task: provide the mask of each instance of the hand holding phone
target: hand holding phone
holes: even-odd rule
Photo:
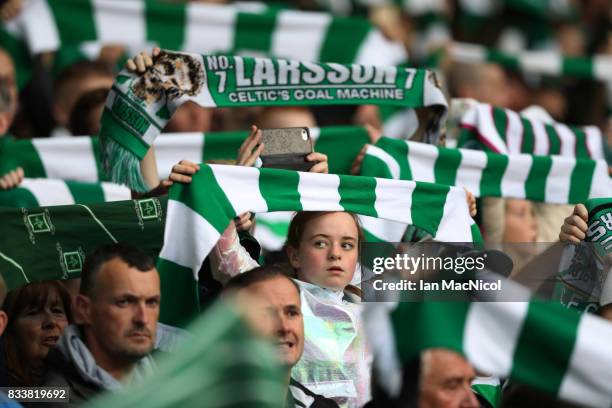
[[[307,156],[314,151],[312,141],[308,127],[296,127],[292,128],[261,129],[261,140],[263,147],[260,157],[262,161],[262,167],[285,169],[303,171],[309,171],[315,163],[306,160]]]

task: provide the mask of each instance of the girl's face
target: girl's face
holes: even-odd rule
[[[537,241],[538,228],[533,205],[529,200],[509,199],[506,203],[506,215],[505,226],[503,238],[503,242],[508,243],[532,243]]]
[[[57,293],[53,293],[48,296],[46,303],[42,309],[33,307],[24,309],[16,318],[14,323],[15,337],[21,351],[21,356],[31,364],[35,364],[42,361],[46,356],[50,347],[54,346],[57,342],[68,322],[67,316],[62,301]]]
[[[352,281],[358,258],[358,227],[351,214],[342,212],[327,213],[310,220],[305,226],[298,249],[289,247],[289,259],[291,264],[298,272],[298,278],[321,287],[337,290],[342,290]]]

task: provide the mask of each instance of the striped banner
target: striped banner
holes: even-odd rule
[[[527,199],[542,202],[564,204],[580,203],[592,198],[608,197],[612,189],[612,180],[608,175],[608,171],[606,162],[555,156],[536,156],[524,154],[506,155],[491,153],[468,149],[454,149],[438,147],[426,144],[382,137],[375,146],[369,146],[361,167],[361,175],[394,179],[422,181],[466,188],[477,197],[495,197]]]
[[[13,189],[0,191],[0,207],[33,207],[78,204],[87,204],[126,200],[131,199],[131,192],[127,187],[105,182],[99,183],[90,183],[39,178],[25,178],[19,186]]]
[[[509,69],[518,70],[526,73],[556,76],[568,76],[600,80],[612,84],[612,55],[595,55],[589,58],[585,57],[574,57],[564,56],[556,52],[546,51],[524,51],[512,54],[474,44],[456,42],[451,45],[449,52],[452,59],[459,62],[468,63],[479,63],[488,62],[497,63]]]
[[[385,356],[379,362],[378,370],[386,370],[392,366],[394,370],[418,356],[421,350],[437,347],[447,348],[463,354],[476,370],[502,378],[509,378],[535,387],[561,399],[591,407],[610,407],[612,403],[612,391],[609,385],[612,380],[612,349],[606,344],[612,336],[612,325],[607,321],[589,314],[581,315],[558,304],[534,301],[530,302],[478,302],[470,303],[448,302],[400,302],[395,308],[387,304],[368,304],[364,313],[367,334],[373,341],[375,356]],[[397,390],[396,384],[391,384],[391,371],[384,371],[386,375],[380,377],[389,391]]]
[[[341,63],[376,64],[393,66],[408,60],[402,44],[390,42],[365,19],[334,17],[330,14],[287,10],[272,10],[261,4],[239,6],[206,4],[195,2],[176,4],[158,1],[128,0],[38,0],[29,3],[18,18],[30,49],[33,54],[48,51],[54,51],[62,46],[93,42],[105,44],[122,44],[136,49],[156,44],[163,48],[202,54],[235,54],[246,53],[315,62],[331,61]]]
[[[18,165],[23,168],[26,176],[90,182],[108,181],[103,173],[99,157],[99,142],[98,137],[80,136],[61,138],[41,138],[13,140],[5,139],[0,146],[0,162],[10,161],[13,169]],[[245,131],[228,132],[192,133],[161,134],[154,143],[158,169],[162,178],[167,178],[173,165],[184,159],[199,163],[211,160],[235,160],[238,149],[249,134]],[[329,172],[339,174],[349,174],[351,165],[363,145],[370,141],[364,128],[355,126],[338,126],[336,127],[311,128],[310,133],[315,145],[315,150],[328,155]]]
[[[195,278],[203,261],[215,244],[233,217],[247,211],[255,213],[281,211],[348,211],[359,214],[417,226],[430,233],[439,241],[452,242],[464,242],[481,241],[478,231],[469,215],[465,193],[463,189],[427,183],[327,174],[306,173],[274,169],[259,169],[236,166],[212,165],[203,165],[200,171],[194,175],[190,185],[174,184],[170,190],[164,244],[158,264],[164,288],[173,285],[173,292],[162,295],[167,299],[185,299],[181,302],[170,302],[162,311],[163,321],[170,324],[179,324],[195,312],[198,306]]]
[[[469,147],[475,139],[483,149],[504,154],[515,154],[524,153],[538,155],[559,155],[568,157],[587,158],[598,160],[605,160],[603,136],[600,129],[595,126],[578,127],[570,126],[560,123],[549,124],[541,121],[531,119],[516,112],[482,103],[477,103],[474,108],[470,109],[461,117],[459,125],[458,147]]]

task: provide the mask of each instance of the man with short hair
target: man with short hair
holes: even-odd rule
[[[136,248],[123,244],[112,244],[99,247],[86,257],[82,274],[80,293],[76,298],[75,319],[78,325],[71,325],[66,328],[58,343],[57,349],[49,352],[47,364],[50,368],[42,386],[70,387],[70,403],[80,403],[105,390],[118,390],[130,383],[139,381],[155,367],[150,355],[155,343],[160,304],[160,278],[151,259]]]
[[[274,341],[278,347],[279,357],[286,370],[286,375],[285,379],[288,389],[285,408],[301,407],[322,408],[331,408],[339,406],[334,401],[314,393],[298,382],[291,378],[291,369],[301,358],[304,346],[304,328],[299,286],[292,280],[286,276],[281,268],[274,266],[261,266],[232,278],[225,287],[225,294],[234,294],[239,304],[246,304],[247,319],[257,331]]]
[[[474,368],[459,354],[450,350],[438,348],[425,350],[421,356],[421,367],[420,384],[419,407],[424,408],[476,408],[480,406],[471,386],[471,382],[477,376]]]

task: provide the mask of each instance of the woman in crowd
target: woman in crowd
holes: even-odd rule
[[[4,346],[8,386],[37,386],[43,377],[46,369],[44,361],[51,347],[55,346],[65,327],[72,322],[72,317],[70,305],[70,296],[66,289],[58,281],[47,281],[49,282],[32,283],[16,289],[8,294],[3,308],[8,316],[8,323],[4,336]]]

